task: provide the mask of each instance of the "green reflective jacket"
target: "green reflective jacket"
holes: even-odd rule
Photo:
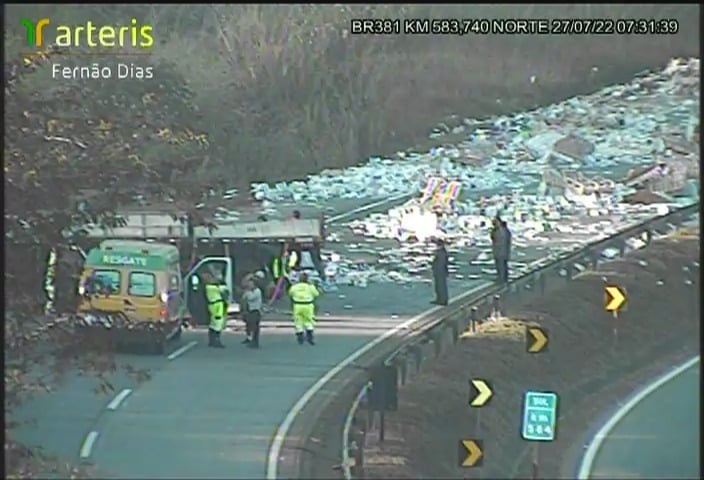
[[[219,286],[215,284],[207,284],[205,287],[205,292],[208,303],[208,310],[211,317],[217,317],[221,318],[225,316],[226,303]]]

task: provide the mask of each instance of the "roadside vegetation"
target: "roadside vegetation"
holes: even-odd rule
[[[73,239],[66,236],[68,227],[88,222],[111,223],[117,220],[109,213],[120,203],[129,201],[134,194],[178,197],[192,203],[200,194],[200,185],[187,182],[193,164],[206,164],[210,144],[205,133],[197,126],[190,92],[177,72],[165,62],[161,65],[161,83],[92,80],[84,86],[51,80],[48,65],[51,60],[37,57],[29,64],[8,57],[5,67],[5,106],[6,132],[4,148],[5,204],[5,407],[6,415],[29,395],[50,390],[68,369],[77,367],[83,372],[98,375],[98,391],[112,388],[106,376],[118,367],[108,345],[101,342],[86,343],[72,331],[70,323],[57,323],[53,315],[45,316],[43,310],[47,297],[44,291],[44,280],[50,248],[57,249],[60,264],[56,271],[64,271],[65,255]],[[7,478],[33,478],[53,471],[63,478],[82,473],[62,462],[54,463],[40,454],[13,441],[12,430],[16,425],[11,417],[6,422],[5,466]],[[97,192],[79,211],[76,193],[80,187]],[[74,285],[73,279],[64,279],[64,284]]]
[[[13,5],[6,7],[5,54],[5,104],[6,366],[6,409],[38,387],[27,376],[32,364],[56,360],[56,355],[38,357],[32,345],[48,337],[66,353],[68,339],[55,342],[60,329],[46,329],[42,309],[44,304],[43,279],[49,249],[67,249],[70,240],[61,235],[65,228],[88,219],[110,221],[110,210],[136,193],[150,197],[170,196],[192,206],[205,188],[238,187],[246,193],[249,182],[300,178],[319,169],[355,164],[374,154],[388,154],[410,146],[431,147],[427,136],[433,125],[451,115],[480,117],[538,106],[629,79],[636,71],[663,66],[671,56],[699,56],[699,18],[697,5],[546,5],[542,6],[476,5],[103,5],[95,5]],[[131,18],[153,26],[155,45],[151,57],[123,62],[155,66],[154,80],[67,81],[51,78],[51,63],[79,64],[83,57],[34,56],[28,61],[21,18],[49,17],[53,24],[127,24]],[[679,34],[654,36],[466,36],[462,37],[356,36],[349,33],[351,18],[547,18],[564,17],[677,19]],[[6,448],[6,475],[33,476],[25,448]],[[78,188],[96,192],[87,211],[78,213],[73,195]]]

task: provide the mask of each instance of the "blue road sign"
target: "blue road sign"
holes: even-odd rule
[[[557,394],[550,392],[541,392],[527,391],[524,396],[522,431],[522,436],[524,440],[545,441],[552,441],[555,439],[557,415],[557,410],[558,398]]]

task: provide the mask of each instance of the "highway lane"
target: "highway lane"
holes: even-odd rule
[[[378,290],[371,292],[378,304],[383,292],[390,304],[404,300],[406,314],[391,318],[387,316],[364,316],[355,320],[353,315],[343,320],[321,319],[316,346],[298,345],[291,329],[265,330],[260,351],[252,351],[237,344],[243,337],[229,333],[225,338],[229,348],[223,351],[203,347],[204,332],[186,332],[184,341],[199,337],[199,344],[129,396],[116,411],[102,417],[94,428],[100,434],[91,452],[91,459],[99,468],[99,476],[108,478],[263,478],[266,471],[267,453],[276,428],[290,409],[309,388],[342,360],[381,334],[380,327],[391,328],[412,318],[414,313],[428,309],[427,296],[402,294],[395,298],[391,290]],[[320,391],[324,394],[335,394],[334,387],[328,386]],[[472,286],[478,288],[486,284],[478,282]],[[344,332],[338,327],[345,323]]]
[[[13,430],[13,436],[27,445],[39,446],[46,454],[70,461],[77,461],[79,457],[79,450],[86,434],[105,411],[112,398],[124,388],[138,389],[139,385],[135,378],[127,374],[122,367],[115,372],[106,374],[107,380],[116,387],[114,391],[103,393],[95,392],[100,382],[91,374],[81,375],[75,370],[66,371],[60,382],[49,392],[38,392],[29,399],[13,410],[12,415],[6,417],[6,421],[11,420],[23,422],[19,427]],[[142,369],[148,369],[153,375],[169,363],[165,356],[120,354],[115,357],[119,366],[130,365]],[[36,369],[36,374],[44,374],[48,369]],[[176,348],[181,345],[175,343],[172,348]]]
[[[85,461],[97,465],[101,477],[144,478],[178,477],[223,478],[263,478],[271,438],[286,413],[302,394],[326,372],[349,354],[386,330],[431,307],[432,286],[428,284],[379,284],[363,290],[344,288],[321,299],[318,333],[319,344],[314,347],[297,345],[291,329],[264,327],[261,351],[252,351],[240,345],[241,335],[228,332],[225,338],[228,348],[222,351],[205,348],[205,331],[186,331],[180,342],[172,345],[171,352],[196,340],[199,344],[171,362],[167,357],[117,354],[118,362],[152,370],[152,378],[140,385],[120,372],[110,376],[116,390],[110,396],[94,394],[95,380],[69,372],[65,382],[50,394],[39,395],[22,407],[17,416],[38,421],[18,430],[19,438],[69,461],[81,461],[79,452],[89,434],[97,431],[97,437]],[[124,387],[133,390],[115,411],[107,411],[107,405]],[[450,282],[450,295],[457,295],[482,283]],[[285,318],[275,322],[280,327],[286,325]]]
[[[655,390],[640,401],[601,439],[602,442],[592,462],[589,478],[594,479],[609,478],[614,479],[679,478],[700,478],[700,422],[699,418],[700,400],[700,362],[693,365]]]
[[[54,384],[51,392],[38,392],[13,410],[11,416],[6,416],[6,421],[11,420],[23,423],[13,431],[13,436],[28,445],[40,446],[45,453],[69,461],[78,459],[78,451],[85,435],[104,411],[114,396],[124,388],[137,389],[139,385],[135,378],[127,374],[122,366],[131,365],[137,368],[150,370],[151,374],[155,374],[168,363],[166,357],[150,355],[126,354],[119,354],[114,357],[120,367],[114,372],[106,374],[106,378],[116,389],[111,392],[103,393],[95,391],[100,382],[91,374],[82,375],[74,369],[66,371],[58,384]],[[49,368],[35,369],[35,375],[45,374]]]
[[[430,282],[402,284],[386,283],[369,285],[366,289],[343,287],[322,297],[319,306],[319,335],[326,337],[316,349],[314,365],[286,364],[298,350],[286,328],[270,329],[266,317],[262,351],[254,352],[237,347],[238,335],[227,341],[231,344],[222,357],[224,362],[213,369],[223,374],[211,374],[205,365],[216,360],[208,356],[213,352],[202,348],[205,332],[188,332],[180,343],[172,345],[172,352],[197,337],[200,344],[172,362],[165,357],[118,355],[119,363],[129,363],[138,368],[149,368],[154,376],[141,386],[120,373],[110,376],[117,395],[124,387],[134,390],[115,412],[105,410],[112,397],[93,393],[94,381],[69,372],[66,382],[50,394],[41,395],[24,405],[17,416],[37,419],[36,425],[28,425],[18,431],[21,439],[40,446],[48,453],[58,455],[69,461],[80,461],[79,452],[89,434],[97,431],[96,440],[86,460],[106,469],[116,476],[130,477],[158,475],[183,477],[188,475],[201,476],[258,477],[264,475],[268,443],[284,415],[305,391],[329,369],[363,344],[390,328],[427,309],[433,296],[432,286]],[[166,421],[169,415],[187,419],[205,409],[219,411],[223,407],[217,393],[221,392],[245,404],[226,404],[228,415],[244,418],[250,422],[225,423],[231,427],[241,426],[227,438],[250,438],[252,461],[243,461],[240,470],[232,470],[232,462],[220,457],[191,466],[192,458],[172,464],[163,460],[171,454],[159,446],[150,435],[153,429],[176,422]],[[135,402],[143,402],[143,413],[131,418],[125,427],[114,425],[123,408]],[[469,290],[491,277],[484,274],[482,280],[449,280],[451,297]],[[199,375],[204,370],[197,392],[209,394],[198,401],[180,393],[179,384],[189,392],[194,375]],[[200,443],[211,444],[196,419],[185,428],[182,424],[172,430],[173,435],[188,436],[184,428],[201,433]],[[275,363],[267,367],[248,366],[240,355],[252,353]],[[236,397],[240,391],[260,391],[270,404],[266,409],[259,410],[256,396]],[[549,253],[548,249],[529,249],[522,261],[532,260]],[[325,317],[366,316],[372,320],[336,321]],[[143,459],[133,464],[122,450],[128,450]],[[221,419],[211,419],[213,431],[218,432]],[[154,409],[157,404],[171,406],[161,414]],[[273,331],[282,331],[283,336],[268,338]],[[478,270],[465,264],[461,270]],[[282,381],[287,378],[299,378],[298,382]],[[198,363],[198,367],[189,368],[192,361]],[[146,392],[146,400],[140,398],[140,392]],[[285,326],[285,319],[275,323]],[[238,451],[245,451],[239,443]]]
[[[111,394],[96,394],[94,390],[97,384],[94,378],[80,375],[74,371],[68,371],[50,393],[39,392],[14,411],[10,419],[23,423],[12,433],[21,441],[41,447],[46,453],[70,460],[77,460],[81,443],[111,399]],[[360,295],[359,290],[343,286],[338,293],[324,296],[320,303],[320,316],[327,313],[372,312],[379,311],[380,315],[405,315],[426,310],[432,293],[432,287],[425,285],[402,286],[398,285],[374,286],[367,291],[375,294]],[[354,199],[332,203],[334,207],[327,212],[330,223],[341,223],[365,216],[373,212],[385,210],[406,200],[406,195],[382,199]],[[128,364],[140,369],[149,369],[153,374],[170,363],[167,358],[144,355],[130,355],[118,354],[117,359],[120,364]],[[123,388],[137,389],[138,385],[133,379],[120,370],[106,376],[118,392]],[[288,216],[295,207],[305,215],[311,215],[320,209],[307,206],[302,208],[291,204],[280,207],[282,216]],[[173,352],[186,343],[179,341],[170,347]],[[463,288],[451,282],[450,292]],[[37,374],[43,374],[42,369],[37,369]],[[386,300],[379,303],[379,297]]]
[[[253,353],[236,344],[242,336],[234,336],[223,358],[231,359],[215,368],[228,370],[225,376],[210,379],[198,388],[211,391],[201,402],[180,401],[177,384],[188,385],[194,375],[209,361],[216,361],[207,356],[198,361],[199,367],[190,369],[190,363],[200,358],[205,332],[189,332],[171,351],[187,344],[193,336],[202,344],[172,362],[166,358],[143,355],[118,355],[118,362],[152,370],[152,379],[141,385],[121,374],[111,375],[116,394],[126,387],[134,391],[122,404],[140,400],[139,393],[145,389],[153,397],[162,397],[143,407],[150,413],[141,417],[156,416],[154,422],[164,421],[164,416],[176,414],[171,409],[161,416],[152,409],[155,403],[169,405],[175,399],[179,416],[187,418],[210,406],[210,400],[218,400],[211,394],[224,388],[230,397],[242,390],[260,390],[277,405],[264,410],[253,409],[252,422],[243,424],[236,434],[258,438],[251,448],[258,449],[258,459],[242,463],[242,469],[223,475],[250,477],[258,470],[263,477],[268,444],[277,426],[302,393],[329,369],[366,342],[430,307],[429,301],[433,298],[432,283],[387,284],[371,284],[366,288],[342,287],[337,291],[324,294],[319,303],[319,335],[325,337],[316,351],[316,367],[307,368],[299,383],[281,382],[287,375],[288,351],[297,352],[291,332],[285,328],[287,318],[279,315],[278,321],[265,316],[263,346],[257,358],[268,358],[277,365],[250,372],[249,367],[238,369],[241,353]],[[24,405],[20,412],[22,418],[33,418],[39,421],[19,430],[20,438],[42,447],[47,453],[59,455],[69,461],[78,461],[81,447],[89,432],[99,432],[93,450],[86,460],[106,467],[118,476],[142,476],[155,474],[155,469],[162,469],[163,475],[183,477],[187,472],[210,477],[209,471],[220,472],[230,471],[230,464],[202,463],[192,467],[183,466],[192,460],[172,465],[160,459],[169,452],[160,449],[147,434],[134,434],[135,439],[128,441],[118,425],[116,436],[125,441],[124,446],[112,440],[113,419],[121,413],[122,405],[116,412],[107,412],[106,407],[111,400],[111,396],[97,395],[93,392],[94,380],[69,373],[66,382],[50,394],[41,395]],[[482,280],[448,280],[451,297],[466,292],[490,278],[485,274]],[[130,473],[131,464],[119,449],[134,450],[148,456],[140,463],[134,463],[134,470]],[[227,412],[249,419],[252,396],[247,404]],[[538,258],[549,251],[532,249],[526,257]],[[269,335],[274,331],[283,333],[283,337],[270,339]],[[276,306],[285,309],[289,306],[285,300]],[[328,336],[334,348],[327,350]],[[299,368],[293,368],[294,376],[300,375]],[[219,400],[213,403],[216,409],[220,409]],[[163,375],[165,384],[159,384]]]
[[[98,465],[100,477],[119,478],[264,478],[266,454],[278,422],[308,387],[334,365],[338,359],[347,355],[374,337],[374,333],[351,335],[325,334],[321,332],[316,346],[298,345],[291,333],[266,335],[261,351],[253,351],[236,344],[242,337],[231,333],[223,338],[229,348],[225,350],[208,349],[201,343],[137,390],[111,415],[105,415],[95,427],[100,433],[90,459]]]

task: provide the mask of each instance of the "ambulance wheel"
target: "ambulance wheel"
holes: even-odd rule
[[[181,339],[183,328],[182,324],[178,324],[177,328],[172,337],[172,340],[178,341]]]
[[[153,347],[154,354],[159,355],[164,355],[164,354],[166,350],[166,342],[162,339],[157,339],[154,344]]]

